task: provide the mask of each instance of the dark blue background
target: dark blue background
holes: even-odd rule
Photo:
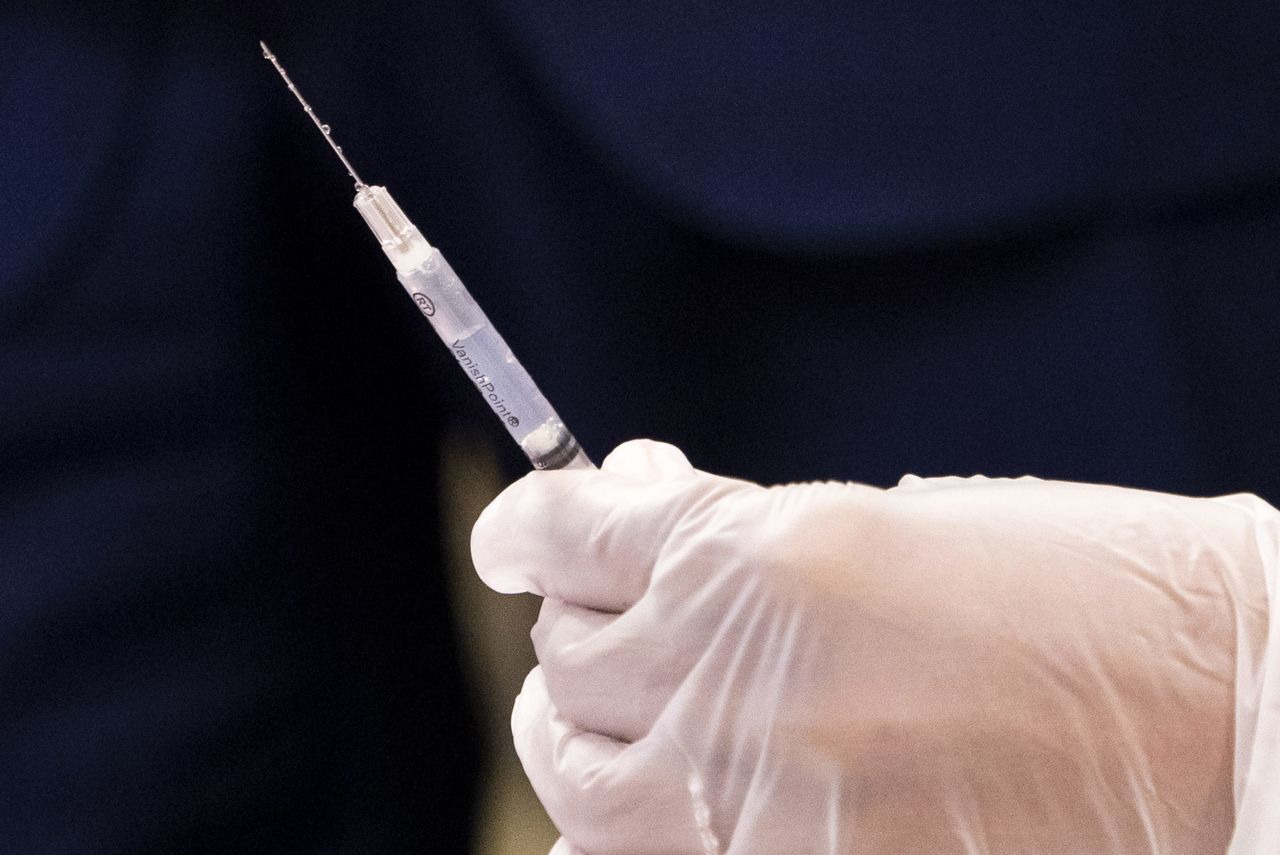
[[[505,1],[472,16],[437,13],[419,48],[395,59],[414,70],[415,108],[434,117],[423,128],[423,174],[397,192],[483,300],[589,449],[598,455],[626,436],[648,435],[676,441],[703,467],[772,481],[833,477],[891,484],[902,473],[1031,473],[1202,493],[1253,490],[1280,500],[1280,397],[1273,388],[1280,351],[1280,54],[1275,3],[1118,8],[1113,4],[739,4],[730,16],[691,3],[625,8]]]
[[[0,849],[7,852],[456,851],[463,847],[477,763],[439,567],[435,490],[438,431],[450,421],[493,440],[516,472],[522,461],[408,302],[350,204],[350,183],[256,49],[260,37],[273,46],[369,181],[385,184],[460,273],[596,459],[620,439],[645,435],[678,442],[702,468],[770,481],[836,477],[888,484],[904,473],[1039,474],[1206,494],[1248,490],[1280,502],[1280,146],[1280,9],[1273,3],[881,3],[618,4],[490,2],[165,5],[128,0],[93,10],[62,3],[8,3],[0,18]]]

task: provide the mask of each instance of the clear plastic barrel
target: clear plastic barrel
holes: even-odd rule
[[[575,439],[438,250],[431,247],[424,261],[412,270],[397,272],[400,282],[449,349],[460,366],[537,469],[552,469],[593,466]]]

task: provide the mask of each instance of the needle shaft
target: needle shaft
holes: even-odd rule
[[[335,143],[332,137],[330,126],[321,122],[313,109],[300,92],[276,57],[263,41],[259,42],[265,59],[270,61],[316,126],[322,133],[330,146],[341,161],[354,182],[357,190],[363,189],[367,186],[360,178],[343,152],[342,148]]]

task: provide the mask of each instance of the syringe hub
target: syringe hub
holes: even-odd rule
[[[430,256],[432,248],[414,225],[406,216],[383,186],[364,186],[357,191],[353,203],[356,210],[360,213],[379,242],[383,250],[398,272],[406,273],[420,267]]]

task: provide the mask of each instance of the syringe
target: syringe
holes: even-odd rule
[[[333,140],[329,126],[321,122],[266,44],[260,41],[264,58],[271,62],[341,160],[356,185],[354,203],[395,268],[398,279],[492,409],[537,469],[594,468],[593,464],[438,250],[430,245],[402,211],[384,187],[367,185],[359,178],[340,147]]]

